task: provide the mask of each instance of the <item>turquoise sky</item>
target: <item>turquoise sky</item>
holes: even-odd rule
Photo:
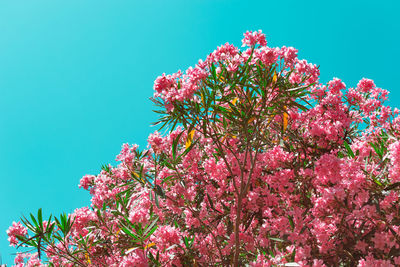
[[[123,142],[136,143],[145,148],[148,134],[154,130],[149,125],[156,120],[149,97],[153,94],[153,81],[159,74],[173,72],[193,65],[219,45],[229,42],[239,45],[244,31],[261,29],[266,33],[269,46],[293,46],[299,49],[299,57],[321,66],[321,79],[325,82],[334,77],[339,77],[349,86],[354,86],[361,77],[373,78],[378,86],[390,90],[391,105],[400,107],[399,76],[400,6],[397,0],[365,1],[248,1],[200,0],[196,1],[72,0],[65,1],[53,0],[1,0],[0,6],[0,252],[4,263],[11,264],[15,250],[8,246],[5,230],[22,215],[43,208],[45,213],[71,212],[76,208],[89,205],[90,195],[76,185],[84,174],[97,174],[104,163],[114,163]]]

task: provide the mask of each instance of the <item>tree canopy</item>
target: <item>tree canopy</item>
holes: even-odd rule
[[[12,225],[7,232],[11,245],[28,248],[27,252],[17,254],[15,261],[16,266],[191,266],[281,266],[290,263],[294,266],[400,266],[400,214],[399,199],[400,177],[400,127],[399,110],[384,105],[389,92],[376,86],[372,80],[363,78],[355,87],[348,87],[336,77],[325,85],[320,83],[318,66],[297,58],[297,49],[292,47],[270,48],[262,31],[244,33],[243,51],[229,43],[219,47],[192,68],[169,75],[163,74],[155,80],[153,101],[160,116],[155,124],[166,130],[163,135],[157,131],[149,136],[147,149],[141,150],[135,145],[124,144],[117,158],[120,164],[103,166],[99,175],[85,175],[79,186],[91,192],[91,206],[77,209],[71,214],[64,214],[44,220],[41,211]]]

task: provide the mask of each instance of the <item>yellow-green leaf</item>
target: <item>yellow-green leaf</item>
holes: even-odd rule
[[[286,131],[288,124],[288,113],[284,112],[283,117],[283,131]]]
[[[153,242],[148,244],[143,248],[145,249],[149,248],[156,245],[155,244],[154,242]]]
[[[187,139],[185,145],[186,149],[188,149],[192,143],[194,134],[195,132],[195,130],[193,130],[188,134]]]
[[[273,80],[272,78],[273,83],[274,85],[277,81],[278,77],[276,72],[274,72]]]

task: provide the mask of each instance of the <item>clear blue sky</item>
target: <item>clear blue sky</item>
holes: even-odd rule
[[[349,86],[354,86],[361,77],[373,78],[378,86],[390,90],[391,105],[400,107],[399,77],[400,7],[397,0],[365,1],[265,1],[197,0],[193,1],[77,0],[60,1],[56,0],[1,0],[0,5],[0,244],[0,252],[4,263],[11,264],[15,250],[8,245],[5,229],[22,215],[43,208],[45,213],[71,212],[76,208],[89,205],[90,195],[76,185],[84,174],[97,174],[104,163],[114,163],[123,142],[136,143],[145,148],[148,134],[155,129],[148,126],[157,118],[152,112],[153,106],[148,99],[153,93],[153,80],[163,72],[170,73],[193,65],[219,45],[229,41],[239,46],[244,31],[262,29],[266,34],[270,46],[293,46],[299,49],[299,57],[321,66],[321,79],[325,82],[334,77],[339,77]]]

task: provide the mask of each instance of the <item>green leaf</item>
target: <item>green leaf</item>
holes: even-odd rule
[[[353,158],[355,157],[354,153],[351,148],[349,144],[345,141],[343,142],[345,143],[343,143],[347,151],[347,153],[349,157]]]
[[[23,216],[20,218],[21,220],[28,229],[34,232],[35,232],[35,227],[27,220],[29,219],[25,219],[27,218]]]
[[[135,239],[133,240],[137,240],[140,238],[136,235],[126,227],[122,227],[121,230],[125,233],[133,238]]]
[[[166,159],[162,162],[162,166],[163,165],[170,169],[174,169],[173,165]]]
[[[223,114],[228,113],[228,110],[224,107],[217,105],[212,105],[213,108],[223,113]]]
[[[158,218],[157,218],[148,226],[147,226],[143,234],[145,237],[150,231],[151,233],[151,231],[154,227],[154,225],[156,229],[157,227],[156,223],[158,222]]]
[[[109,166],[110,165],[105,164],[104,163],[101,167],[102,170],[110,174],[111,174],[111,170]]]
[[[292,216],[288,216],[289,222],[292,229],[293,231],[294,227],[294,224]]]
[[[210,69],[213,77],[215,81],[217,80],[216,69],[214,65],[214,64],[213,62],[210,66]]]
[[[42,215],[42,211],[41,207],[38,211],[38,223],[41,229],[43,230],[43,219]]]
[[[56,224],[51,221],[52,217],[52,215],[50,215],[48,220],[47,221],[47,225],[45,231],[47,233],[48,233],[49,238],[50,236],[53,231],[55,225]]]
[[[279,238],[272,237],[268,237],[268,239],[278,242],[285,242],[285,241]]]
[[[152,228],[151,229],[147,234],[143,234],[145,235],[144,238],[147,239],[153,234],[158,227],[158,225],[156,225]]]
[[[377,144],[371,142],[369,143],[374,150],[377,155],[381,158],[383,157],[382,152],[377,145]]]
[[[184,132],[183,130],[173,141],[172,146],[172,153],[173,159],[175,162],[176,158],[176,152],[178,143],[180,139],[180,138]]]
[[[34,214],[30,213],[30,218],[31,216],[32,221],[34,224],[36,228],[37,229],[41,228],[40,227],[37,221],[33,215]]]
[[[382,186],[383,185],[379,180],[374,177],[372,177],[373,180],[377,185]]]
[[[186,247],[186,248],[190,249],[189,248],[188,238],[186,237],[187,236],[183,237],[183,240]]]
[[[158,194],[155,194],[155,203],[158,209],[159,208],[160,208],[158,197]]]
[[[296,102],[293,102],[292,104],[297,107],[303,111],[307,111],[308,109],[304,106]]]

